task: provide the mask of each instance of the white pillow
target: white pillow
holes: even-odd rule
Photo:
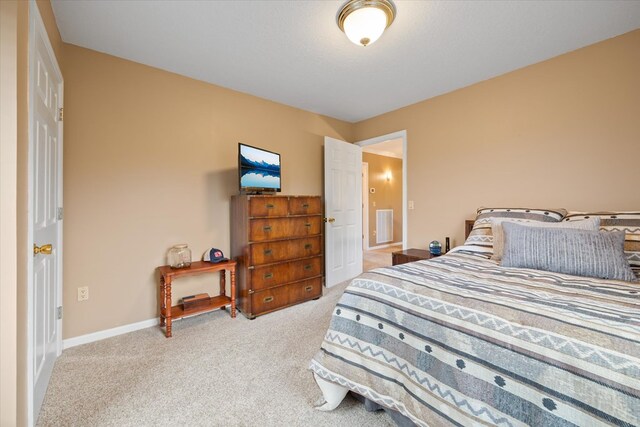
[[[494,253],[491,259],[499,262],[502,258],[504,250],[504,234],[502,226],[503,222],[515,222],[521,225],[532,227],[547,228],[565,228],[598,231],[600,226],[600,217],[589,217],[589,218],[571,222],[549,223],[537,221],[531,221],[523,220],[517,221],[511,218],[491,218],[491,225],[493,237]]]

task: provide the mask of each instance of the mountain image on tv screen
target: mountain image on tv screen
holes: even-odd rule
[[[280,190],[280,157],[278,154],[269,152],[240,144],[240,184],[242,188],[250,188],[269,189]]]

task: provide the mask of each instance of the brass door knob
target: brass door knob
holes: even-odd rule
[[[323,222],[327,222],[331,223],[335,222],[335,218],[329,217],[331,218],[326,218],[322,219],[325,221]]]
[[[46,244],[39,247],[35,244],[34,243],[33,250],[34,255],[41,254],[48,255],[52,253],[52,244]]]

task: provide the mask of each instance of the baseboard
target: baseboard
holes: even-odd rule
[[[158,325],[159,323],[159,318],[154,318],[146,320],[101,331],[79,336],[63,340],[63,350],[80,345],[89,343],[112,337]]]
[[[374,250],[386,248],[394,246],[402,246],[403,244],[403,242],[396,242],[392,243],[386,244],[381,245],[371,246],[366,249],[367,250]]]

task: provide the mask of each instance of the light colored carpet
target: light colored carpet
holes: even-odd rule
[[[402,250],[401,244],[396,246],[392,246],[385,248],[366,251],[363,252],[363,271],[369,271],[376,268],[390,266],[392,265],[392,257],[391,253],[397,251]]]
[[[367,413],[362,404],[349,396],[335,411],[327,413],[315,410],[312,405],[322,395],[306,366],[319,347],[329,322],[331,311],[345,287],[345,283],[325,290],[322,298],[250,320],[240,314],[232,320],[227,311],[218,311],[174,322],[173,338],[166,339],[158,326],[66,350],[56,363],[38,421],[39,426],[152,426],[156,425],[211,426],[393,426],[390,417],[383,412]]]

